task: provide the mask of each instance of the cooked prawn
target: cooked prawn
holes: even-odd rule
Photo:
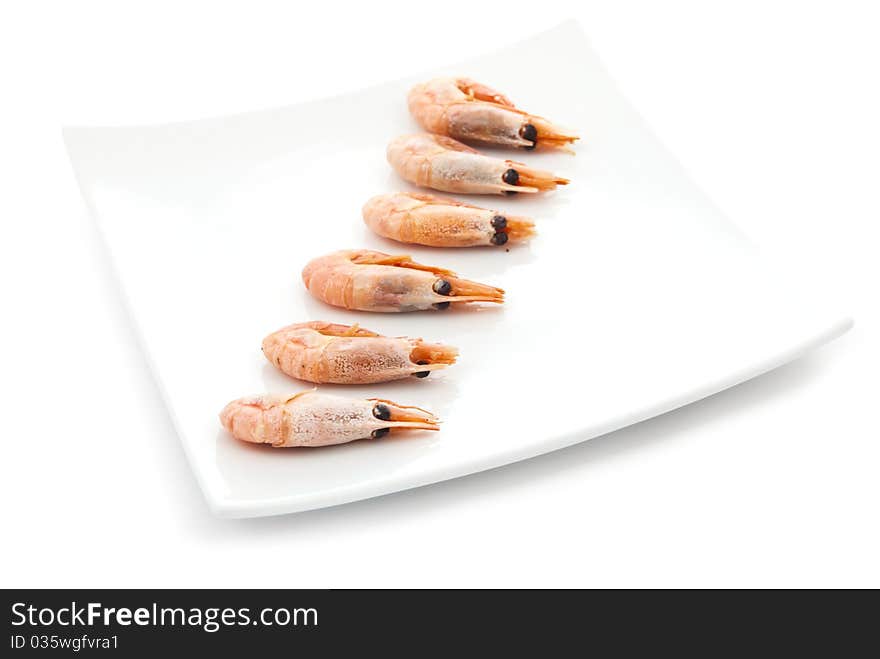
[[[289,325],[267,336],[262,343],[262,350],[268,360],[288,376],[315,383],[364,384],[391,381],[414,376],[420,378],[427,377],[431,371],[441,369],[455,362],[458,352],[455,347],[425,342],[420,338],[386,337],[355,325],[351,326],[320,321]]]
[[[534,193],[540,191],[555,189],[557,185],[567,184],[568,180],[546,171],[531,168],[522,163],[490,157],[449,137],[424,133],[396,137],[387,147],[387,160],[400,176],[406,180],[417,185],[453,193],[494,194],[520,192]]]
[[[264,395],[241,398],[226,405],[219,415],[221,423],[237,440],[280,447],[315,447],[346,443],[361,439],[382,437],[391,430],[402,429],[439,430],[438,419],[431,413],[420,408],[400,405],[384,399],[353,399],[323,394],[313,390],[285,396]]]
[[[402,242],[441,247],[459,247],[493,245],[500,246],[509,242],[516,243],[527,239],[534,234],[533,221],[523,217],[506,216],[498,211],[481,208],[476,206],[427,194],[409,193],[390,193],[376,196],[367,201],[362,210],[364,221],[372,230],[381,236]]]
[[[519,109],[505,96],[495,90],[467,78],[443,77],[413,87],[408,96],[409,110],[416,120],[428,131],[466,141],[477,141],[529,149],[540,147],[564,148],[580,138],[570,131],[557,126],[542,117],[529,114]]]
[[[313,296],[329,304],[349,309],[379,312],[404,312],[431,309],[445,309],[452,303],[481,302],[502,303],[504,294],[502,289],[459,278],[452,271],[418,263],[405,255],[392,255],[370,250],[343,250],[314,259],[306,265],[302,272],[304,284]]]

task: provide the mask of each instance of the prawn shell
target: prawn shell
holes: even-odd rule
[[[467,78],[441,77],[414,86],[410,91],[407,98],[410,113],[427,131],[465,141],[473,141],[523,149],[542,148],[546,147],[569,150],[567,146],[580,138],[570,130],[563,128],[542,117],[528,113],[518,108],[503,94],[483,84]]]
[[[313,296],[329,304],[347,309],[376,312],[407,312],[441,308],[453,303],[484,302],[502,303],[504,294],[502,289],[455,277],[455,273],[445,269],[418,263],[404,255],[391,255],[370,250],[342,250],[312,260],[303,269],[302,278],[306,287]],[[455,290],[449,295],[440,295],[434,288],[442,278]]]
[[[371,437],[374,431],[389,429],[411,429],[438,430],[437,419],[432,414],[418,408],[404,408],[413,412],[420,420],[404,421],[381,420],[373,412],[380,399],[354,399],[324,394],[314,391],[306,391],[289,396],[271,395],[251,396],[235,400],[226,405],[219,415],[221,424],[237,440],[250,443],[267,444],[276,447],[318,447],[346,443]]]
[[[408,193],[392,193],[373,197],[363,206],[362,213],[365,224],[378,235],[401,242],[436,247],[459,247],[496,246],[524,241],[534,235],[533,222],[527,218],[503,215],[498,211],[426,194]],[[503,221],[503,227],[497,225],[497,220]]]
[[[294,378],[314,383],[353,384],[370,384],[403,379],[418,373],[424,373],[444,368],[450,363],[454,363],[457,350],[451,347],[425,344],[421,340],[404,337],[385,337],[361,328],[330,324],[318,321],[290,325],[270,334],[263,340],[262,349],[266,359],[284,373]],[[412,360],[413,351],[422,346],[422,351],[431,354],[436,350],[444,363],[418,364]]]
[[[416,185],[446,192],[468,194],[500,194],[516,192],[531,193],[555,189],[559,185],[566,185],[569,180],[547,171],[535,169],[516,161],[499,159],[482,154],[476,150],[450,137],[426,133],[398,136],[389,143],[386,152],[387,161],[403,179]]]

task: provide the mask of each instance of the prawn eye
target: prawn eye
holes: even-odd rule
[[[427,377],[430,373],[430,371],[420,371],[413,374],[413,375],[418,378],[423,378]],[[423,360],[416,363],[419,365],[427,365],[428,363],[429,362]]]
[[[524,139],[528,141],[532,142],[532,145],[524,148],[530,149],[534,149],[537,141],[537,130],[534,125],[529,123],[522,126],[520,130],[520,136]]]
[[[503,232],[499,232],[494,234],[490,240],[491,243],[498,246],[503,245],[508,242],[508,234]]]
[[[519,173],[514,168],[509,168],[503,173],[502,178],[503,182],[509,185],[517,185],[519,181]]]
[[[389,433],[390,429],[388,428],[382,428],[374,430],[371,434],[371,438],[376,439],[383,437]]]
[[[379,403],[374,406],[373,411],[373,416],[381,420],[390,420],[391,416],[391,412],[387,405]]]
[[[444,309],[450,308],[449,307],[451,303],[449,302],[439,302],[441,303],[436,303],[432,305],[435,309],[440,310],[446,310]]]
[[[446,280],[442,279],[438,279],[433,285],[433,291],[438,294],[446,296],[450,295],[452,291],[452,287],[450,283]]]
[[[506,217],[499,215],[495,215],[491,221],[491,226],[497,231],[503,230],[507,225],[507,221]]]

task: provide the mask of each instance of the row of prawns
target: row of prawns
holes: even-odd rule
[[[567,184],[569,180],[519,162],[488,157],[458,140],[466,140],[522,149],[549,148],[565,149],[579,137],[541,118],[518,109],[503,94],[467,78],[438,78],[412,88],[407,99],[411,114],[429,132],[398,137],[387,146],[387,161],[403,179],[415,185],[452,193],[479,194],[537,193]],[[262,352],[273,365],[290,377],[314,383],[371,384],[413,377],[422,378],[457,361],[457,348],[416,338],[383,336],[356,325],[352,326],[316,321],[287,326],[264,338]],[[238,399],[228,404],[220,414],[221,423],[236,439],[278,447],[330,445],[383,436],[395,429],[438,430],[438,418],[426,410],[378,398],[357,400],[323,394],[313,390],[286,396],[264,395]],[[344,250],[314,259],[303,268],[302,279],[309,292],[323,302],[350,310],[381,312],[406,312],[432,309],[441,310],[456,304],[479,302],[503,303],[503,289],[463,279],[448,269],[417,263],[407,256],[364,250]],[[441,247],[500,246],[529,239],[535,232],[532,220],[428,194],[399,192],[372,197],[363,208],[363,221],[377,234],[400,242]]]

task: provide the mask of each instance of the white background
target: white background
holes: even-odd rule
[[[878,419],[880,235],[880,108],[878,16],[872,2],[547,2],[361,3],[343,12],[337,4],[153,2],[140,5],[106,2],[4,4],[0,12],[0,244],[2,417],[0,586],[184,587],[499,586],[880,586],[880,423]],[[578,18],[622,89],[708,194],[769,253],[786,254],[824,277],[857,322],[854,329],[836,342],[780,370],[674,413],[562,451],[476,476],[337,508],[278,518],[234,521],[212,518],[202,499],[133,335],[95,231],[83,207],[61,141],[60,125],[160,122],[282,105],[348,90],[445,64],[516,40],[572,16]],[[562,62],[548,74],[562,85],[577,72],[577,62]],[[338,179],[357,175],[339,162]]]

